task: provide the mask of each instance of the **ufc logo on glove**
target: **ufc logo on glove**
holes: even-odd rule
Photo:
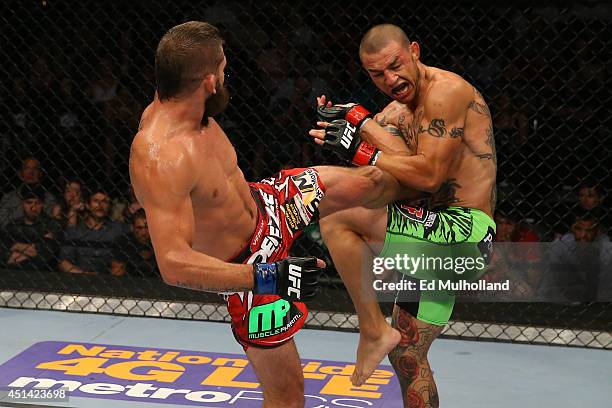
[[[301,297],[300,290],[301,276],[302,268],[297,265],[289,265],[289,280],[290,284],[288,288],[287,295],[290,296],[294,294],[299,298]]]
[[[346,127],[344,129],[343,135],[341,139],[341,144],[347,149],[349,149],[352,143],[354,135],[356,131],[355,127],[347,123]]]

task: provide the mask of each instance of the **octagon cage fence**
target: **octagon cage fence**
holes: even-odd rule
[[[374,85],[359,63],[358,44],[368,27],[387,22],[399,25],[421,48],[421,62],[460,74],[482,93],[491,111],[497,147],[498,241],[548,245],[566,242],[575,245],[586,228],[590,260],[588,269],[577,267],[572,285],[578,295],[558,301],[459,302],[442,335],[449,337],[612,349],[611,265],[609,200],[612,101],[610,97],[612,5],[593,1],[571,5],[542,2],[492,5],[486,2],[330,2],[316,1],[277,2],[200,1],[94,2],[31,0],[3,2],[1,16],[0,81],[1,186],[0,221],[2,232],[0,268],[0,305],[6,307],[61,310],[218,321],[229,321],[225,304],[218,295],[168,286],[161,279],[150,246],[136,234],[145,225],[129,187],[128,153],[143,110],[155,95],[154,56],[158,41],[167,29],[183,21],[200,20],[214,23],[224,35],[230,105],[218,120],[237,150],[239,165],[248,181],[274,175],[279,169],[339,163],[333,153],[317,148],[306,135],[315,122],[316,95],[324,94],[336,102],[359,102],[375,113],[390,102]],[[294,247],[294,255],[312,254],[329,262],[320,279],[321,292],[310,304],[309,327],[348,330],[359,329],[353,306],[315,225],[309,226]],[[537,295],[543,280],[532,277],[540,258],[525,257],[519,269],[522,290]],[[36,195],[42,185],[45,191],[43,210],[33,224],[24,218],[24,191]],[[97,210],[106,216],[104,233],[93,240],[85,231],[88,217]],[[72,269],[80,255],[88,258],[92,270]],[[388,314],[392,303],[381,303]]]

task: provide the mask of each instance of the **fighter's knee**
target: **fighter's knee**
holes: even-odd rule
[[[322,236],[324,240],[330,239],[331,235],[337,234],[347,229],[347,213],[351,211],[350,209],[339,212],[331,214],[323,218],[319,221],[319,225]]]
[[[319,221],[319,225],[321,234],[324,240],[327,240],[331,234],[335,231],[335,227],[337,226],[337,218],[334,213],[330,215],[323,218]]]

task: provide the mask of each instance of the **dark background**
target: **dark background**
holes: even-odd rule
[[[59,198],[63,179],[78,177],[86,187],[102,184],[113,198],[126,196],[129,187],[128,150],[142,111],[154,96],[154,51],[165,30],[187,20],[207,20],[219,26],[226,40],[228,85],[232,98],[228,110],[218,119],[236,147],[240,165],[249,181],[269,176],[280,169],[335,162],[334,156],[313,147],[306,134],[314,121],[315,96],[323,93],[336,102],[360,102],[375,113],[389,102],[372,84],[358,63],[358,47],[362,34],[375,23],[392,22],[404,28],[410,38],[420,43],[423,63],[459,73],[481,91],[492,111],[498,156],[498,202],[522,231],[541,241],[551,241],[571,232],[580,184],[599,185],[603,199],[598,214],[602,234],[608,235],[611,133],[611,90],[612,6],[605,3],[585,2],[572,5],[544,3],[492,6],[483,2],[440,3],[406,2],[373,6],[365,2],[294,1],[290,2],[175,1],[91,2],[52,1],[5,1],[0,16],[0,111],[1,150],[0,185],[3,194],[20,186],[16,175],[24,157],[36,156],[44,170],[43,186]],[[68,276],[59,272],[0,271],[0,288],[154,298],[218,301],[216,296],[171,288],[154,278],[98,276]],[[610,304],[583,303],[577,306],[539,304],[519,305],[459,305],[454,318],[611,330]],[[352,307],[332,267],[327,273],[325,291],[314,307],[350,311]],[[305,235],[295,251],[325,255],[325,249],[316,244],[316,230]]]

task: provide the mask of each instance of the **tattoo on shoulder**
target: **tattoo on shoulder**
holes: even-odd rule
[[[490,116],[490,112],[487,105],[486,104],[477,102],[478,101],[472,100],[474,101],[471,101],[468,107],[470,109],[480,114],[487,115],[485,116]]]
[[[481,93],[475,88],[473,88],[477,98],[481,101],[473,100],[469,103],[468,108],[480,114],[485,115],[490,117],[491,116],[490,111],[487,105],[484,101],[484,99]]]

